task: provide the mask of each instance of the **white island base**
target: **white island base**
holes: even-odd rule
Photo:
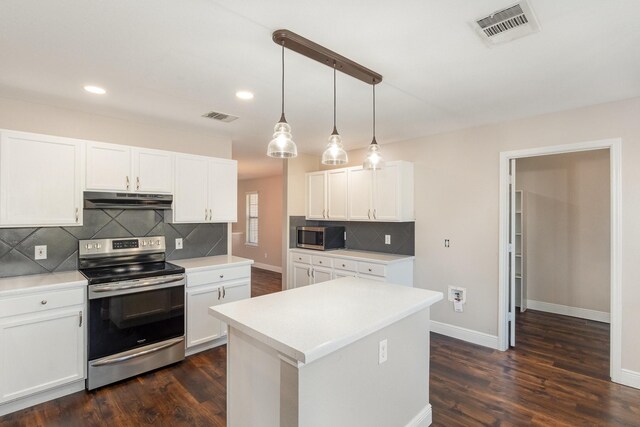
[[[385,284],[364,279],[344,278],[328,282],[211,308],[210,313],[229,323],[227,379],[227,422],[230,427],[259,427],[394,426],[428,426],[431,422],[431,407],[428,402],[429,368],[429,306],[443,298],[442,293]],[[386,361],[380,363],[381,345],[386,340]]]

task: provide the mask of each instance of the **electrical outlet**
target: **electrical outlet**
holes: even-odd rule
[[[386,339],[379,341],[379,364],[381,364],[387,361],[388,345],[387,339]]]
[[[35,260],[42,260],[47,259],[47,246],[45,245],[37,245],[39,246],[35,246],[35,250],[34,257]]]
[[[183,249],[183,239],[181,238],[176,238],[175,241],[175,248],[178,249]]]
[[[266,259],[268,256],[267,252],[264,253],[264,258]]]
[[[467,293],[466,288],[459,287],[453,286],[449,286],[448,289],[448,300],[452,302],[458,301],[463,304],[466,303],[466,297]]]
[[[389,235],[385,235],[385,243],[386,245],[390,245],[391,243],[391,236]]]

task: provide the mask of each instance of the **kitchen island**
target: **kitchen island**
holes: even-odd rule
[[[431,406],[428,401],[429,369],[429,306],[442,299],[443,293],[382,283],[372,280],[347,277],[322,283],[209,308],[210,314],[229,324],[227,379],[227,422],[230,427],[269,426],[315,427],[320,426],[426,426],[431,423]]]

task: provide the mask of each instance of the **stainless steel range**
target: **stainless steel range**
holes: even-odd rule
[[[185,293],[185,276],[183,268],[165,261],[165,240],[163,236],[150,237],[83,240],[79,242],[79,269],[88,280],[88,372],[86,386],[89,390],[182,360],[185,355],[184,333],[185,315],[184,297]]]

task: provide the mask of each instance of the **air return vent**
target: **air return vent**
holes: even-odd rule
[[[506,8],[496,11],[487,16],[482,17],[476,20],[472,25],[483,41],[490,46],[507,42],[540,31],[540,26],[532,10],[527,1],[523,1]]]
[[[203,117],[224,122],[228,123],[236,120],[239,117],[228,114],[214,111],[212,111],[202,115],[202,117]]]

